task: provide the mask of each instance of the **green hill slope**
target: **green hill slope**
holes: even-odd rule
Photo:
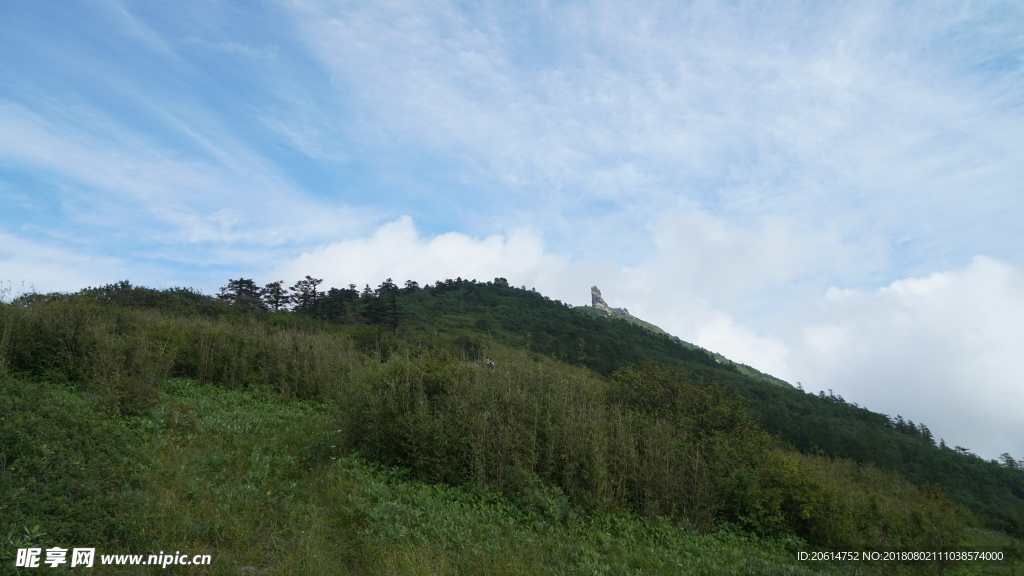
[[[34,295],[0,307],[0,372],[18,376],[13,382],[67,385],[99,414],[126,421],[150,421],[172,410],[174,425],[188,427],[196,415],[174,398],[176,378],[192,379],[199,387],[245,391],[262,398],[318,402],[331,422],[323,438],[310,431],[296,453],[322,461],[356,451],[373,462],[409,470],[415,479],[494,491],[518,507],[544,510],[555,490],[579,514],[623,514],[665,518],[703,534],[731,526],[776,542],[782,537],[823,546],[931,547],[971,542],[971,524],[1020,535],[1024,473],[935,446],[925,427],[876,414],[832,396],[813,395],[751,375],[703,350],[623,319],[599,317],[501,281],[482,283],[456,279],[429,286],[383,284],[375,290],[334,289],[309,295],[291,311],[271,313],[230,292],[217,300],[186,289],[151,290],[124,283],[68,294]],[[21,434],[19,454],[45,454],[9,419],[4,434]],[[15,530],[46,513],[19,506],[21,520],[4,524]],[[0,480],[15,485],[28,479],[9,464]],[[985,515],[981,524],[948,498]],[[156,482],[125,470],[132,483]],[[497,366],[488,370],[482,357],[492,357]],[[118,539],[116,528],[104,537]]]
[[[612,320],[621,320],[648,330],[656,334],[668,337],[687,349],[704,351],[720,364],[729,367],[746,376],[783,386],[792,387],[788,382],[778,378],[761,372],[754,368],[744,364],[734,362],[722,355],[714,352],[705,350],[695,345],[682,340],[674,336],[657,326],[632,315],[627,316],[620,314],[609,313],[591,306],[575,307],[576,312],[584,315]]]
[[[705,382],[717,382],[749,399],[750,410],[764,428],[801,451],[851,459],[894,471],[920,485],[936,483],[960,502],[987,516],[993,527],[1024,536],[1024,473],[937,445],[925,425],[908,423],[846,403],[840,396],[808,394],[776,379],[684,342],[637,319],[606,315],[589,307],[572,307],[532,291],[510,287],[500,279],[486,283],[455,279],[422,288],[396,289],[393,297],[400,319],[395,325],[402,333],[415,334],[438,329],[459,332],[467,342],[481,342],[486,338],[533,351],[564,362],[584,366],[604,375],[649,359],[668,364],[678,363]],[[345,313],[341,317],[325,312],[329,298],[307,313],[338,322],[374,320],[373,306],[389,297],[387,292],[334,304]]]
[[[168,379],[148,410],[138,416],[114,418],[93,404],[87,392],[0,375],[0,407],[17,418],[0,419],[0,438],[21,437],[17,448],[4,444],[8,465],[0,471],[0,488],[6,489],[0,525],[8,536],[0,545],[0,575],[34,572],[13,567],[18,547],[95,547],[95,564],[89,574],[369,574],[467,575],[574,574],[811,575],[886,575],[894,572],[891,563],[800,563],[796,554],[809,545],[795,537],[764,537],[727,527],[701,532],[660,518],[650,519],[637,514],[583,511],[556,489],[542,489],[528,497],[510,497],[482,486],[455,486],[422,479],[408,470],[344,455],[338,440],[339,412],[331,402],[300,401],[255,390],[230,390],[183,379]],[[209,555],[209,567],[114,566],[108,557],[139,554],[144,564],[150,554],[172,550],[190,557]],[[1013,567],[978,568],[949,565],[945,574],[1003,574]],[[934,567],[907,565],[902,574],[929,574]],[[16,489],[29,485],[53,492],[29,494]]]

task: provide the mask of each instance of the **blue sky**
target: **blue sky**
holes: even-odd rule
[[[212,292],[232,277],[293,281],[309,273],[333,285],[503,276],[571,303],[588,304],[590,285],[599,284],[608,300],[687,339],[815,390],[830,389],[873,409],[927,423],[936,434],[992,458],[1004,450],[1024,458],[1024,386],[1017,375],[1024,330],[1024,8],[1019,2],[940,1],[766,2],[377,2],[177,2],[170,4],[95,0],[77,3],[5,3],[0,12],[0,278],[17,289],[68,290],[125,279],[152,286],[188,285]]]

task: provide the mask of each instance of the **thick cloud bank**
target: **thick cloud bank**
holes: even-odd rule
[[[534,232],[524,229],[514,231],[506,236],[494,235],[480,240],[456,231],[424,239],[415,228],[412,219],[406,216],[382,226],[369,238],[342,241],[321,247],[287,263],[273,272],[274,276],[290,280],[311,274],[324,279],[326,284],[338,287],[351,284],[375,286],[389,276],[399,283],[412,279],[422,283],[459,277],[484,281],[501,276],[518,285],[552,285],[553,277],[568,264],[565,260],[545,252],[542,239]]]
[[[1000,261],[979,255],[964,269],[901,280],[871,292],[831,288],[816,304],[812,319],[803,324],[800,340],[791,343],[791,365],[809,387],[841,389],[848,400],[865,404],[872,409],[925,422],[936,436],[973,449],[988,459],[1007,449],[1017,456],[1024,453],[1024,420],[1020,415],[1024,394],[1020,373],[1020,352],[1024,346],[1024,285],[1019,271]]]

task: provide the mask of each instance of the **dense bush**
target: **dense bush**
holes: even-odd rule
[[[456,360],[450,353],[432,351],[388,362],[378,374],[357,415],[349,418],[348,445],[379,461],[412,468],[424,477],[450,483],[478,482],[527,501],[551,485],[585,508],[607,512],[633,510],[651,517],[665,516],[705,530],[724,520],[765,535],[796,534],[812,542],[836,546],[884,545],[927,546],[952,545],[960,539],[967,516],[937,492],[924,492],[890,474],[852,463],[786,453],[746,414],[743,401],[718,388],[692,382],[683,370],[651,364],[618,372],[611,383],[582,371],[547,361],[535,362],[523,353],[506,352],[497,358],[503,370],[494,372]]]
[[[144,499],[140,492],[142,471],[148,461],[138,448],[142,438],[116,420],[106,417],[86,398],[62,387],[16,380],[0,372],[0,536],[7,535],[2,544],[8,545],[25,536],[26,529],[42,524],[45,534],[33,540],[35,545],[108,545],[137,550],[147,544],[152,535],[146,532]],[[13,551],[5,547],[3,556]]]

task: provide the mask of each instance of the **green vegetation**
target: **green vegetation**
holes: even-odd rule
[[[627,322],[645,329],[658,335],[666,336],[684,349],[706,352],[719,364],[724,364],[723,368],[736,372],[749,377],[767,382],[787,386],[791,386],[783,380],[761,372],[747,365],[733,362],[719,354],[704,350],[699,347],[672,336],[662,329],[655,325],[633,316],[627,316],[620,312],[610,313],[591,307],[578,307],[573,309],[580,314],[607,319],[613,319]]]
[[[730,380],[731,387],[751,399],[751,411],[764,428],[805,453],[816,453],[870,463],[882,469],[892,471],[918,485],[934,484],[941,487],[951,498],[983,516],[986,526],[1020,537],[1024,536],[1024,474],[1019,468],[979,458],[936,443],[926,425],[906,421],[898,416],[894,419],[845,402],[839,395],[822,392],[816,395],[779,387],[755,387],[746,382]]]
[[[0,491],[3,496],[0,512],[5,524],[0,528],[10,538],[25,537],[36,524],[44,525],[48,541],[72,543],[119,541],[131,546],[146,532],[145,518],[137,514],[143,503],[139,490],[142,485],[138,447],[141,443],[140,435],[97,411],[87,397],[64,388],[2,377],[0,383]]]
[[[216,300],[185,289],[155,291],[123,283],[70,295],[33,295],[0,307],[0,512],[5,572],[17,546],[88,545],[110,553],[147,553],[171,549],[214,555],[214,573],[671,574],[931,573],[933,566],[814,565],[795,561],[796,551],[813,549],[922,550],[965,544],[1019,546],[994,516],[980,516],[949,499],[950,490],[868,463],[823,454],[829,445],[803,446],[765,431],[766,412],[755,393],[777,392],[837,410],[864,410],[752,378],[706,353],[627,322],[591,317],[532,292],[494,283],[451,281],[428,288],[386,282],[376,289],[318,291],[319,281],[309,277],[292,287],[294,311],[286,311],[280,290],[269,304],[265,289],[234,279]],[[887,421],[875,428],[924,445],[926,441]],[[948,573],[1003,573],[999,567],[970,567]],[[979,459],[932,447],[972,466]],[[484,367],[483,356],[494,358],[496,369]]]

